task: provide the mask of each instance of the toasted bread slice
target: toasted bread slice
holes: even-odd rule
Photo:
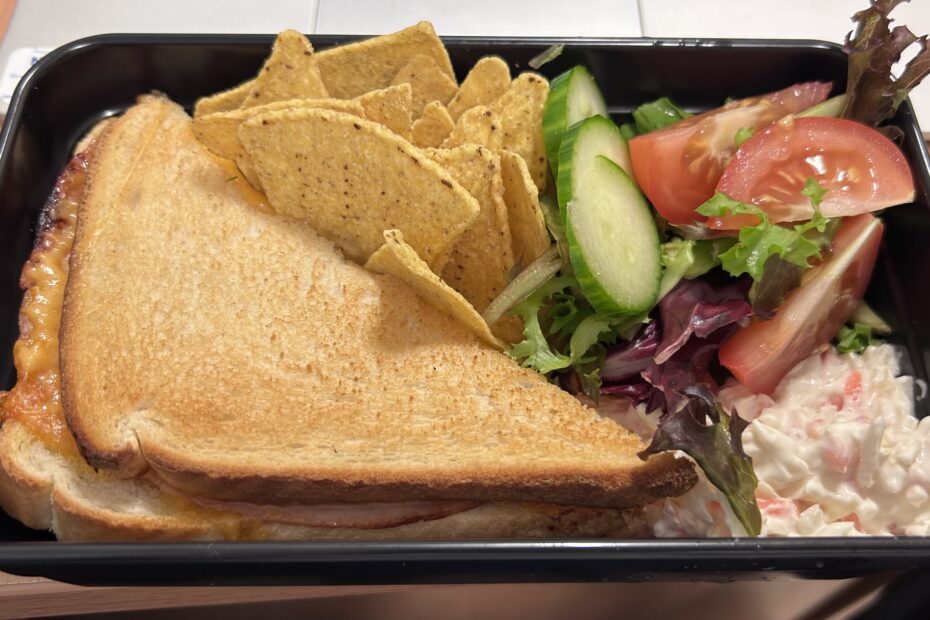
[[[8,420],[0,429],[0,507],[31,528],[53,530],[60,541],[137,540],[180,540],[295,539],[318,540],[439,539],[459,539],[521,537],[530,538],[596,536],[629,537],[643,535],[645,529],[640,507],[619,510],[513,503],[488,503],[441,518],[423,520],[392,527],[365,528],[349,527],[317,527],[258,519],[235,513],[206,510],[175,494],[167,494],[147,479],[121,479],[108,472],[96,472],[80,459],[58,453],[41,441],[19,420]]]
[[[547,502],[578,506],[629,507],[685,491],[696,480],[691,464],[667,454],[640,461],[640,440],[479,340],[456,321],[425,303],[397,278],[370,273],[348,260],[301,221],[261,212],[229,183],[224,167],[193,136],[190,120],[178,106],[164,99],[147,98],[116,122],[97,146],[77,227],[60,333],[63,401],[68,423],[87,462],[129,478],[152,468],[171,486],[190,496],[261,503],[375,502],[438,499]]]

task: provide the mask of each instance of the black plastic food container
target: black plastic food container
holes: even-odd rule
[[[838,578],[876,571],[930,566],[930,538],[480,541],[468,542],[365,542],[106,543],[78,544],[54,542],[48,534],[31,531],[0,512],[0,570],[87,584],[358,584],[419,583],[763,578],[784,572],[807,577]],[[100,117],[126,109],[139,94],[156,90],[189,107],[199,96],[227,88],[253,76],[269,51],[272,36],[110,35],[81,40],[52,52],[33,67],[17,88],[0,139],[0,387],[7,390],[16,381],[11,359],[21,293],[17,284],[22,266],[32,247],[38,214],[77,139]],[[448,38],[446,44],[460,78],[475,61],[488,53],[503,56],[515,72],[527,69],[527,61],[554,43],[566,43],[564,53],[540,70],[550,78],[580,62],[591,68],[613,113],[621,118],[638,104],[665,94],[692,111],[717,106],[727,97],[741,97],[771,91],[805,80],[833,80],[835,94],[845,88],[846,57],[837,44],[807,41],[610,39],[588,40]],[[883,248],[867,299],[895,327],[895,340],[909,351],[912,374],[926,382],[930,347],[930,160],[910,104],[905,102],[894,121],[905,133],[903,146],[916,176],[917,203],[889,210]],[[317,49],[348,41],[351,37],[313,36]],[[918,403],[919,416],[927,413],[926,400]]]

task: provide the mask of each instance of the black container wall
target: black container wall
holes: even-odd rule
[[[90,584],[171,584],[222,583],[327,584],[551,581],[762,578],[781,573],[827,578],[930,565],[930,538],[906,538],[612,541],[518,541],[347,543],[222,543],[60,544],[0,513],[0,570]],[[38,63],[23,80],[14,97],[0,139],[0,388],[7,389],[15,382],[11,351],[16,337],[20,270],[32,247],[38,213],[77,139],[100,117],[124,110],[140,94],[156,90],[189,107],[198,96],[227,88],[254,75],[268,52],[272,36],[108,35],[78,41],[57,50]],[[515,72],[526,69],[527,61],[553,43],[566,43],[565,53],[540,70],[550,78],[580,62],[588,66],[603,89],[612,114],[620,119],[641,102],[666,94],[692,111],[714,107],[727,98],[762,93],[805,80],[833,80],[835,94],[845,87],[846,58],[838,46],[821,42],[725,40],[586,40],[453,38],[445,40],[459,77],[480,57],[493,53],[505,58]],[[930,360],[930,243],[930,161],[910,105],[905,103],[895,121],[905,132],[904,148],[913,166],[918,190],[917,203],[888,211],[885,242],[868,301],[893,324],[898,341],[909,353],[912,374],[925,381]],[[352,38],[315,36],[312,43],[320,49]],[[918,402],[919,415],[927,414],[927,401]]]

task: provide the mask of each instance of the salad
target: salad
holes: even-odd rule
[[[755,466],[743,443],[759,461],[766,429],[774,424],[783,389],[827,352],[887,360],[866,350],[888,327],[862,301],[883,235],[880,210],[914,201],[915,190],[908,161],[895,143],[899,130],[885,124],[912,88],[930,71],[930,51],[903,26],[891,28],[888,13],[902,0],[879,0],[853,17],[858,29],[848,37],[849,69],[847,92],[832,97],[832,83],[803,82],[693,115],[664,97],[633,110],[631,122],[619,126],[611,119],[597,83],[586,68],[580,65],[553,79],[544,114],[543,132],[554,188],[543,199],[546,223],[557,244],[516,276],[483,314],[489,325],[507,313],[522,318],[525,337],[508,351],[513,357],[644,436],[651,443],[641,456],[665,450],[681,450],[698,463],[707,481],[692,493],[712,499],[681,498],[678,502],[701,501],[708,525],[700,533],[795,534],[804,528],[773,525],[778,506],[809,507],[773,482],[777,465]],[[695,528],[672,524],[676,506],[658,507],[656,533],[696,534]],[[921,50],[896,79],[890,71],[905,48],[916,42]],[[846,508],[818,507],[836,521]],[[833,418],[817,408],[818,420],[841,417],[835,405]],[[805,531],[836,532],[837,528],[811,526]],[[759,430],[744,431],[755,416]],[[754,416],[742,411],[754,401]],[[910,495],[926,498],[925,488]]]

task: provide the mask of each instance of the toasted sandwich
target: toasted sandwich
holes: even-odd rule
[[[14,352],[19,381],[0,403],[0,506],[31,527],[53,529],[60,539],[320,539],[449,538],[634,535],[645,504],[686,491],[697,480],[690,462],[666,453],[640,461],[641,440],[485,343],[460,323],[421,300],[400,278],[369,272],[344,256],[305,222],[270,213],[261,195],[237,177],[231,163],[210,153],[195,137],[185,111],[166,99],[149,95],[112,124],[66,170],[58,184],[36,249],[24,269],[21,335]]]

